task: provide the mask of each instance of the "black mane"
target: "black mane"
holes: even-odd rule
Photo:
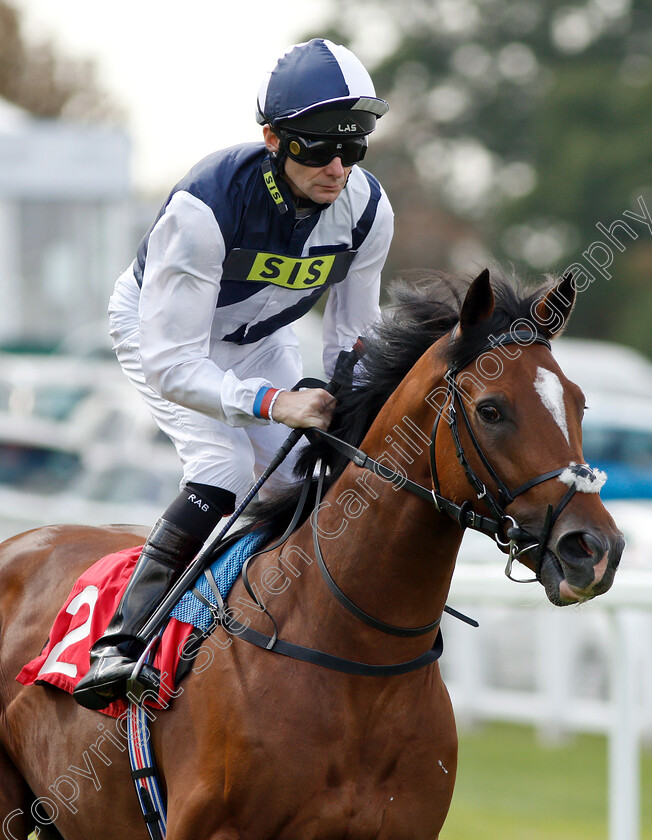
[[[350,382],[334,380],[334,393],[338,402],[329,431],[346,442],[358,446],[384,404],[413,366],[434,342],[453,329],[458,321],[462,303],[472,280],[436,272],[413,271],[405,274],[389,287],[390,303],[379,320],[364,336],[365,354],[356,365],[353,388]],[[449,349],[449,364],[472,357],[484,347],[489,337],[509,330],[514,321],[523,318],[530,320],[532,303],[552,286],[552,282],[537,288],[524,288],[504,277],[491,277],[496,302],[494,313],[480,326],[466,331]],[[296,466],[297,484],[285,489],[273,500],[252,504],[247,512],[247,531],[264,524],[273,535],[280,534],[290,520],[296,507],[303,479],[313,473],[317,459],[324,459],[329,466],[328,487],[336,480],[348,464],[348,460],[320,440],[304,445]],[[313,509],[310,498],[306,511]]]

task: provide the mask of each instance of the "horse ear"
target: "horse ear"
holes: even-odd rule
[[[561,281],[556,285],[543,297],[539,301],[534,310],[534,316],[539,325],[546,330],[551,337],[556,337],[562,333],[570,316],[575,303],[576,295],[576,290],[572,283],[573,273],[569,272],[563,276]]]
[[[460,313],[460,327],[461,331],[468,329],[487,319],[493,312],[495,303],[493,291],[491,287],[489,270],[485,268],[471,284],[466,294]]]

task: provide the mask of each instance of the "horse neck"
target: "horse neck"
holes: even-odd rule
[[[331,488],[319,513],[317,522],[320,545],[327,566],[340,587],[358,606],[390,623],[405,626],[420,626],[428,623],[442,613],[461,539],[461,530],[447,516],[438,513],[431,503],[365,470],[350,465]],[[415,372],[392,396],[378,416],[360,447],[372,458],[430,489],[432,485],[429,456],[430,434],[436,414],[434,408],[423,398],[414,394],[430,394],[437,382],[428,387],[414,383],[422,378]],[[432,363],[430,359],[429,378],[432,383]]]

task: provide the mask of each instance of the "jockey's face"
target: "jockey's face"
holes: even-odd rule
[[[343,165],[340,157],[334,157],[325,167],[315,167],[303,165],[286,156],[284,163],[284,178],[297,198],[308,198],[318,204],[331,204],[337,199],[345,186],[352,167]],[[279,138],[267,124],[263,129],[265,144],[268,150],[272,152],[278,152],[280,145]]]

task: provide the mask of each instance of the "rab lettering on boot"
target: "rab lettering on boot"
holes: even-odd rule
[[[194,494],[190,494],[188,497],[188,501],[197,506],[204,512],[208,512],[210,508],[208,504],[204,503],[201,499]]]

